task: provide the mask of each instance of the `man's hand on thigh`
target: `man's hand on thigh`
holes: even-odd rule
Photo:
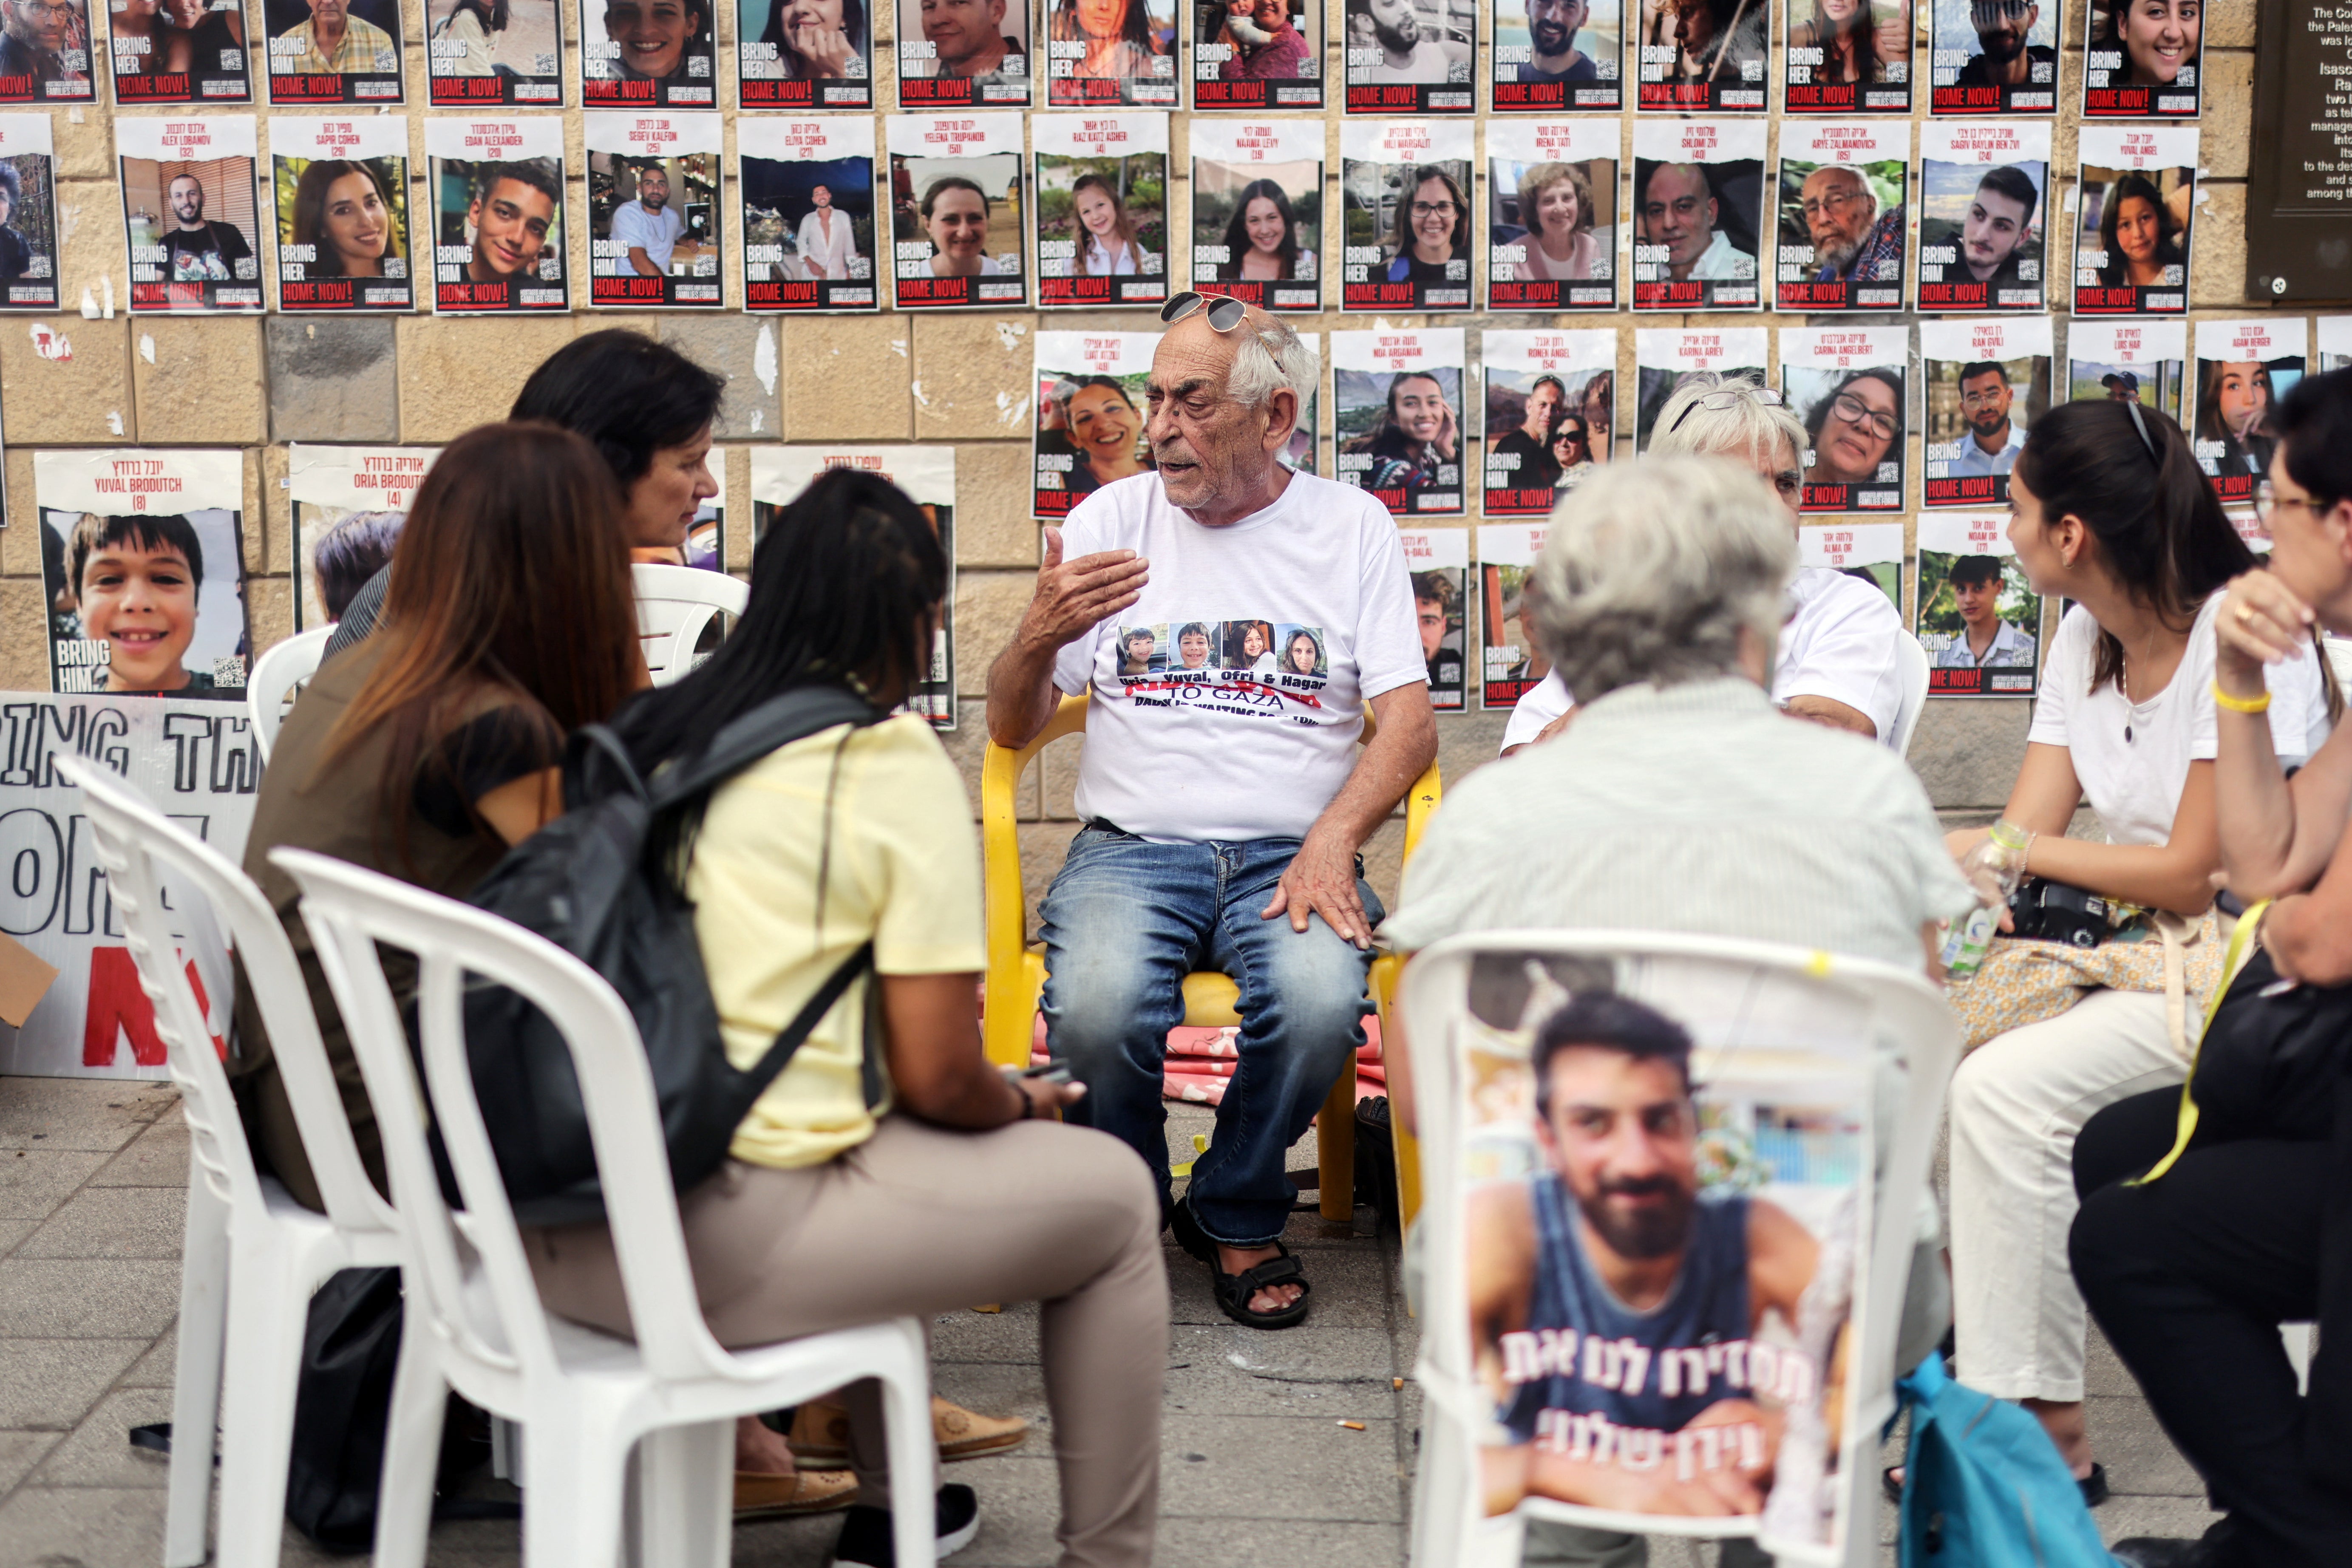
[[[1359,894],[1355,849],[1333,836],[1311,832],[1284,872],[1269,904],[1260,914],[1265,920],[1287,913],[1295,933],[1307,933],[1310,914],[1319,914],[1338,935],[1364,951],[1370,948],[1371,925]]]

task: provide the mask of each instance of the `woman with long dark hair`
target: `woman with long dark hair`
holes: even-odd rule
[[[1262,178],[1250,183],[1241,190],[1223,238],[1228,259],[1217,265],[1218,280],[1287,280],[1316,277],[1316,254],[1297,246],[1296,214],[1288,194],[1274,180]]]
[[[2275,446],[2272,430],[2273,388],[2268,369],[2260,361],[2201,361],[2196,399],[2195,434],[2200,458],[2210,457],[2216,476],[2265,476]]]
[[[1149,80],[1153,57],[1166,54],[1165,46],[1153,33],[1146,0],[1059,0],[1050,17],[1049,35],[1053,41],[1083,44],[1085,52],[1073,65],[1073,75],[1078,78]]]
[[[757,41],[774,47],[779,68],[774,79],[793,80],[838,79],[866,75],[864,49],[867,25],[864,0],[770,0],[766,21]]]
[[[1439,380],[1426,372],[1402,372],[1391,379],[1382,413],[1369,433],[1346,444],[1346,452],[1370,454],[1375,461],[1361,485],[1373,490],[1425,488],[1436,484],[1438,465],[1458,462],[1459,423]]]
[[[1814,47],[1822,50],[1822,62],[1811,68],[1814,83],[1859,84],[1885,81],[1887,57],[1905,57],[1908,53],[1903,35],[1908,25],[1908,5],[1902,0],[1811,0],[1809,17],[1791,19],[1788,44],[1790,48]],[[1885,20],[1878,19],[1881,8],[1890,13]]]
[[[1900,373],[1888,368],[1872,367],[1852,372],[1813,407],[1805,423],[1811,464],[1804,477],[1814,484],[1859,486],[1877,482],[1879,467],[1901,433],[1904,395]]]
[[[307,166],[296,185],[292,232],[294,244],[313,246],[314,256],[306,266],[308,277],[381,277],[386,256],[400,258],[390,197],[375,167],[366,161],[313,160]]]
[[[2154,181],[2145,173],[2126,172],[2107,188],[2101,204],[2099,229],[2105,263],[2098,270],[2099,284],[2107,287],[2137,287],[2144,288],[2166,286],[2166,267],[2184,265],[2183,227]]]
[[[1467,197],[1454,175],[1442,165],[1429,164],[1412,169],[1396,204],[1390,240],[1392,257],[1386,276],[1389,282],[1444,283],[1449,280],[1448,263],[1468,257],[1471,219]]]

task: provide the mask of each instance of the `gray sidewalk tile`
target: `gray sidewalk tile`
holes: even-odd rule
[[[1382,1523],[1311,1522],[1255,1519],[1235,1524],[1214,1519],[1164,1518],[1159,1531],[1157,1561],[1173,1567],[1244,1563],[1279,1564],[1284,1568],[1397,1568],[1405,1562],[1404,1531],[1401,1526]]]
[[[932,1319],[931,1343],[934,1361],[1035,1363],[1038,1355],[1039,1314],[1036,1303],[1009,1303],[996,1314],[964,1311],[939,1314]]]
[[[15,1251],[17,1259],[154,1259],[176,1261],[182,1254],[186,1207],[185,1186],[90,1186],[77,1194],[43,1222],[37,1233]]]
[[[177,1260],[76,1259],[72,1260],[10,1259],[0,1262],[0,1338],[32,1336],[71,1338],[153,1338],[176,1314],[181,1272]]]
[[[0,1258],[5,1258],[20,1244],[38,1228],[38,1222],[31,1219],[0,1220]]]
[[[162,1490],[142,1488],[108,1490],[23,1486],[0,1505],[0,1568],[64,1568],[74,1563],[94,1568],[141,1568],[161,1561],[165,1496]]]
[[[2095,1452],[2106,1469],[2111,1490],[2116,1494],[2194,1496],[2202,1494],[2202,1483],[2161,1430],[2147,1405],[2137,1396],[2094,1396],[2086,1401],[2086,1413]]]
[[[1378,1330],[1319,1327],[1312,1317],[1302,1328],[1271,1334],[1234,1325],[1173,1327],[1166,1387],[1167,1408],[1202,1414],[1319,1414],[1336,1403],[1380,1401],[1374,1413],[1386,1417],[1394,1414],[1392,1379],[1400,1375],[1388,1335]]]
[[[1369,1419],[1361,1432],[1340,1427],[1337,1418],[1212,1416],[1178,1412],[1163,1417],[1162,1513],[1184,1517],[1401,1522],[1402,1511],[1392,1422]]]
[[[0,1342],[0,1429],[71,1430],[105,1395],[118,1377],[148,1348],[145,1339],[87,1339],[10,1338]]]
[[[169,1387],[173,1385],[175,1370],[176,1348],[176,1323],[157,1338],[154,1343],[118,1381],[118,1387]]]
[[[49,1449],[64,1439],[58,1433],[23,1431],[0,1431],[0,1499],[14,1490]]]
[[[163,1186],[184,1188],[188,1178],[190,1132],[184,1123],[173,1121],[152,1124],[91,1178],[92,1186]]]
[[[31,1478],[34,1487],[162,1488],[168,1483],[170,1462],[168,1456],[132,1447],[127,1438],[130,1427],[172,1419],[172,1395],[168,1389],[131,1389],[110,1394],[81,1422],[64,1441],[52,1449]]]
[[[0,1149],[0,1218],[41,1220],[60,1205],[108,1162],[102,1153],[44,1149],[30,1151],[20,1149]]]
[[[177,1108],[177,1091],[168,1082],[121,1080],[81,1080],[0,1077],[0,1150],[113,1152],[121,1148],[142,1129]]]

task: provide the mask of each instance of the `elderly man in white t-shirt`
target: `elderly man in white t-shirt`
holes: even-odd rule
[[[1893,601],[1874,585],[1827,568],[1800,567],[1788,587],[1790,615],[1776,643],[1777,663],[1769,688],[1774,704],[1789,715],[1892,743],[1904,694],[1896,642],[1906,634]],[[1718,455],[1742,463],[1772,486],[1795,527],[1802,488],[1801,455],[1808,443],[1802,424],[1779,397],[1747,379],[1700,373],[1689,377],[1660,411],[1649,454]],[[1575,702],[1557,670],[1518,701],[1507,725],[1500,753],[1505,757],[1566,727]]]
[[[1157,470],[1105,485],[1086,497],[1048,541],[1032,604],[989,674],[990,737],[1017,747],[1043,730],[1063,694],[1092,695],[1075,799],[1085,822],[1042,906],[1048,1041],[1090,1091],[1070,1115],[1129,1143],[1169,1190],[1161,1072],[1168,1030],[1182,1022],[1181,978],[1192,970],[1223,969],[1240,988],[1238,1061],[1182,1204],[1171,1211],[1180,1241],[1210,1265],[1220,1308],[1252,1327],[1284,1328],[1306,1315],[1306,1279],[1279,1240],[1296,1197],[1285,1157],[1364,1038],[1365,984],[1381,904],[1362,878],[1358,850],[1435,755],[1436,737],[1408,572],[1393,521],[1365,492],[1288,469],[1279,459],[1317,383],[1317,355],[1282,321],[1229,302],[1179,296],[1147,383],[1147,434]],[[1250,622],[1274,627],[1274,669],[1169,666],[1126,674],[1128,638],[1179,649],[1182,632],[1210,627],[1209,648],[1241,647]],[[1378,734],[1359,747],[1368,708]]]

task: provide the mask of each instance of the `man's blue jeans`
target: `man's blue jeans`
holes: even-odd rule
[[[1294,932],[1287,915],[1259,918],[1300,843],[1285,837],[1231,843],[1160,844],[1096,824],[1079,831],[1041,908],[1048,975],[1042,1000],[1052,1055],[1066,1059],[1089,1092],[1065,1116],[1122,1138],[1148,1163],[1166,1205],[1169,1184],[1162,1073],[1168,1031],[1182,1023],[1181,979],[1194,970],[1223,970],[1240,989],[1238,1061],[1219,1107],[1212,1146],[1195,1164],[1186,1200],[1205,1233],[1230,1246],[1266,1246],[1283,1233],[1297,1193],[1286,1176],[1286,1152],[1307,1128],[1345,1064],[1362,1043],[1370,959],[1315,915],[1304,935]],[[1375,925],[1384,914],[1358,864],[1358,894]]]

